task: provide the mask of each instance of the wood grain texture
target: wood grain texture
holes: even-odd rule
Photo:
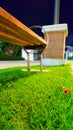
[[[31,49],[33,45],[34,47],[37,46],[39,47],[40,45],[45,46],[46,46],[46,41],[41,37],[26,26],[10,14],[2,8],[0,6],[0,39],[1,41],[5,41],[10,43],[19,45],[20,46],[25,46],[23,47],[27,46],[31,46]]]

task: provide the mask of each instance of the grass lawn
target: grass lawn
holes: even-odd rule
[[[42,72],[30,71],[32,72],[23,71],[24,69],[23,67],[8,69],[0,70],[0,130],[73,130],[73,76],[71,73],[70,68],[71,64],[67,64],[66,66],[48,67],[44,67],[45,70],[48,70],[48,72]],[[37,69],[40,67],[38,66],[34,66],[32,67]]]

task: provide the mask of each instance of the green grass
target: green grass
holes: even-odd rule
[[[48,70],[48,72],[35,72],[37,71],[31,72],[23,71],[24,68],[20,67],[21,68],[14,68],[10,69],[0,70],[0,116],[0,130],[73,130],[73,76],[71,75],[70,68],[70,64],[65,65],[67,66],[48,67],[44,67],[44,69]],[[72,91],[71,92],[70,94],[65,94],[64,91],[67,87],[68,88]],[[34,66],[31,68],[35,69],[33,68],[39,69],[39,66]]]
[[[73,56],[72,56],[67,59],[72,60],[73,60]]]

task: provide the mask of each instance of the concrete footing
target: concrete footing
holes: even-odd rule
[[[44,66],[54,66],[65,65],[65,60],[63,59],[50,59],[46,58],[42,60],[42,62]]]

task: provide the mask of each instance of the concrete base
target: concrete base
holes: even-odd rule
[[[52,59],[44,58],[46,59],[42,59],[42,64],[45,66],[54,66],[65,65],[65,60],[63,59]]]

